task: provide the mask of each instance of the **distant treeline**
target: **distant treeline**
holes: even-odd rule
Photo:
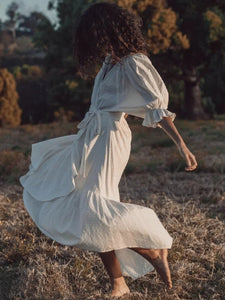
[[[179,117],[193,119],[211,118],[214,114],[225,113],[225,6],[223,1],[213,0],[204,2],[193,0],[141,1],[115,0],[114,2],[139,14],[143,20],[143,32],[150,48],[149,56],[166,83],[170,94],[170,109],[176,112]],[[84,81],[76,73],[76,62],[73,58],[72,51],[72,40],[74,24],[79,14],[91,3],[100,1],[80,0],[49,1],[49,8],[57,10],[59,21],[57,25],[51,23],[46,17],[34,13],[16,25],[20,33],[12,42],[21,45],[10,53],[4,50],[1,66],[6,67],[15,76],[19,98],[19,104],[22,110],[22,123],[33,123],[50,122],[56,119],[78,120],[82,118],[89,105],[93,81]],[[26,39],[22,39],[22,32],[29,32]],[[38,51],[43,54],[38,57]],[[30,51],[23,51],[29,47]],[[95,66],[97,70],[101,66]],[[27,40],[32,38],[31,43]]]

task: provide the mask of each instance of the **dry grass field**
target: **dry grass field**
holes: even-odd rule
[[[198,169],[192,173],[184,172],[184,163],[175,146],[164,133],[161,129],[150,129],[142,127],[139,121],[130,120],[130,124],[133,134],[133,140],[131,157],[120,183],[121,201],[140,204],[153,208],[167,229],[174,239],[172,248],[169,252],[169,258],[174,286],[172,290],[167,291],[155,271],[135,281],[127,277],[127,281],[132,293],[127,299],[171,300],[184,299],[214,300],[225,299],[225,232],[224,228],[225,202],[225,117],[223,116],[215,120],[194,122],[177,120],[176,124],[188,146],[195,155],[199,164]],[[26,125],[15,128],[8,128],[0,129],[0,300],[11,299],[15,300],[28,299],[37,300],[108,299],[109,285],[108,278],[97,254],[72,247],[61,245],[47,238],[37,229],[24,208],[22,198],[22,189],[18,181],[18,177],[26,172],[29,164],[31,143],[76,132],[76,123],[55,123],[46,125]]]

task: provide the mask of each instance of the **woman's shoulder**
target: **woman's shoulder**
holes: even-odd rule
[[[139,52],[135,53],[129,54],[121,58],[121,61],[122,63],[125,62],[125,64],[128,63],[136,63],[134,64],[143,63],[151,63],[151,61],[149,57],[145,54],[141,52]]]
[[[134,63],[147,63],[145,62],[151,63],[151,61],[149,57],[145,54],[141,52],[136,52],[138,53],[131,53],[124,56],[120,58],[120,60],[115,63],[112,64],[117,65],[125,65],[133,62]],[[107,65],[111,63],[112,63],[112,56],[111,54],[107,54],[103,63],[103,65]]]

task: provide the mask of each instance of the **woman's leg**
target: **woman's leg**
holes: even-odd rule
[[[150,262],[154,267],[157,272],[161,277],[164,282],[166,283],[170,290],[172,288],[172,284],[170,271],[167,258],[168,254],[168,250],[166,249],[153,249],[135,248],[128,248],[136,252],[142,256]]]
[[[127,286],[123,276],[121,270],[118,258],[116,256],[115,251],[109,251],[111,252],[107,252],[99,253],[101,259],[110,278],[112,287],[112,291],[111,296],[121,296],[125,294],[130,292],[128,286]]]

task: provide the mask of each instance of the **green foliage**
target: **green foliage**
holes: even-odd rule
[[[34,40],[35,44],[39,47],[41,47],[45,50],[47,50],[47,56],[46,58],[47,68],[57,67],[62,69],[65,67],[74,69],[74,63],[72,59],[73,32],[74,26],[76,21],[78,17],[85,8],[93,1],[89,0],[80,0],[76,1],[70,0],[62,0],[60,1],[49,1],[52,5],[52,9],[56,9],[59,22],[57,26],[52,24],[47,20],[39,24],[38,29],[35,35]]]
[[[217,1],[208,0],[204,2],[193,0],[171,0],[163,1],[147,0],[143,1],[129,0],[113,0],[118,4],[126,8],[132,9],[143,18],[143,31],[153,54],[151,58],[154,64],[168,85],[170,93],[170,107],[180,116],[184,114],[185,107],[196,101],[188,101],[187,97],[186,82],[190,81],[191,76],[188,72],[190,68],[196,73],[196,85],[201,85],[202,93],[202,101],[200,98],[198,110],[203,112],[202,107],[210,114],[225,112],[224,101],[224,72],[225,62],[224,58],[225,48],[225,9],[219,0]],[[48,104],[53,113],[59,111],[59,108],[74,112],[74,119],[80,119],[89,105],[93,81],[83,81],[76,73],[75,62],[73,58],[73,30],[79,16],[90,3],[103,2],[94,0],[53,0],[49,2],[49,8],[57,10],[59,24],[51,24],[49,20],[44,19],[39,23],[33,40],[35,45],[47,52],[45,63],[48,79]]]
[[[143,31],[147,41],[150,53],[155,54],[166,52],[169,49],[185,49],[189,48],[189,41],[186,35],[183,34],[179,29],[176,23],[176,13],[168,6],[166,1],[144,0],[145,1],[131,0],[114,0],[117,4],[128,9],[132,9],[136,13],[140,15],[143,21]]]
[[[220,113],[225,112],[225,103],[224,98],[225,100],[225,55],[222,53],[217,53],[211,57],[211,58],[208,62],[207,71],[205,74],[204,81],[203,79],[202,84],[203,96],[208,98],[213,103],[215,112]],[[225,54],[225,50],[224,48],[224,52]]]
[[[50,1],[50,7],[57,10],[59,22],[57,26],[52,24],[46,20],[40,23],[34,37],[34,44],[48,52],[47,53],[45,60],[46,71],[48,72],[48,101],[52,111],[57,113],[58,109],[62,107],[65,111],[72,110],[74,113],[74,119],[80,119],[86,110],[89,103],[90,102],[92,82],[85,81],[76,75],[75,62],[73,58],[73,32],[76,21],[81,12],[93,1],[88,0],[82,1],[62,0],[64,1]],[[72,85],[75,81],[76,85]]]
[[[19,104],[23,111],[22,116],[22,123],[31,123],[35,124],[39,122],[50,122],[53,114],[51,110],[47,100],[47,81],[45,72],[43,68],[37,65],[29,65],[25,64],[21,66],[20,65],[13,68],[13,73],[15,78],[17,82],[17,90],[19,94]]]
[[[20,16],[19,20],[18,29],[26,33],[33,34],[37,31],[39,25],[44,22],[48,22],[48,19],[43,14],[39,12],[33,11],[28,16],[22,15]]]
[[[167,0],[168,4],[176,13],[178,26],[182,33],[186,35],[190,43],[189,49],[172,50],[166,54],[169,69],[172,64],[174,64],[183,71],[184,81],[192,79],[189,75],[189,70],[195,69],[196,73],[196,84],[200,83],[202,94],[202,105],[207,113],[212,116],[216,112],[224,112],[225,110],[218,110],[217,107],[224,97],[224,74],[225,62],[224,58],[225,50],[225,6],[221,4],[221,1],[215,1],[209,0],[202,2],[203,1],[187,0]],[[189,99],[184,99],[188,104]]]
[[[215,47],[215,43],[217,46],[224,46],[225,28],[224,29],[223,11],[218,7],[214,1],[206,1],[203,5],[203,2],[199,1],[191,0],[177,0],[173,1],[168,0],[168,4],[174,9],[178,16],[177,22],[183,33],[185,33],[190,41],[190,49],[185,52],[186,64],[193,63],[196,65],[203,64],[207,63],[206,59],[208,59],[214,53]]]
[[[6,11],[6,15],[8,16],[10,21],[16,21],[19,17],[19,15],[18,10],[19,6],[16,2],[12,2],[8,7]]]
[[[42,68],[36,65],[31,65],[23,64],[25,65],[15,67],[13,71],[13,74],[16,80],[30,80],[39,79],[43,76],[44,72],[43,72]]]
[[[0,69],[0,126],[6,125],[10,125],[15,126],[19,125],[21,121],[21,109],[19,108],[18,101],[18,94],[16,90],[16,83],[14,78],[12,74],[7,71],[7,69]]]
[[[169,110],[174,111],[175,111],[177,115],[182,115],[182,113],[184,109],[184,100],[183,102],[184,96],[184,82],[180,80],[176,80],[169,78],[168,79],[166,83],[169,94],[169,99],[170,97],[169,106]]]

